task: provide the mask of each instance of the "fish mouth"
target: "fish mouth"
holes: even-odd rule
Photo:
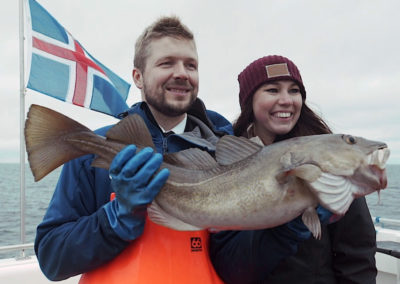
[[[388,146],[384,145],[367,156],[367,160],[368,164],[372,165],[376,165],[379,168],[384,169],[386,165],[386,163],[390,155],[390,150],[386,147]]]
[[[366,159],[366,165],[360,167],[355,171],[353,176],[349,179],[355,184],[357,185],[362,189],[358,192],[354,192],[355,196],[362,196],[377,190],[385,189],[387,186],[386,163],[388,159],[390,154],[390,150],[385,147],[381,147],[368,155]]]
[[[371,173],[375,175],[378,179],[379,180],[378,189],[383,189],[387,187],[387,186],[386,163],[390,155],[390,151],[385,145],[378,149],[374,151],[367,157],[369,166]]]
[[[361,165],[357,168],[356,168],[351,176],[341,176],[323,172],[317,180],[311,183],[313,189],[314,189],[321,204],[336,214],[343,215],[348,209],[354,199],[358,197],[364,196],[387,187],[387,178],[385,168],[390,152],[386,147],[380,147],[369,154]]]

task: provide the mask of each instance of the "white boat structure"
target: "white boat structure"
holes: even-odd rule
[[[376,262],[378,271],[377,282],[379,284],[400,284],[400,230],[388,229],[384,227],[391,226],[396,226],[400,229],[400,220],[387,219],[378,217],[374,217],[374,221],[377,234],[377,243],[378,251],[376,255]]]
[[[377,236],[378,251],[376,255],[376,260],[378,271],[376,284],[400,284],[400,230],[388,229],[384,227],[397,226],[400,228],[400,220],[386,219],[385,218],[375,217],[374,220]],[[25,250],[34,248],[32,242],[27,244],[0,247],[0,252],[9,251],[13,251],[20,252],[20,256],[15,258],[0,259],[0,283],[14,284],[27,283],[38,284],[53,283],[46,278],[41,271],[37,260],[35,256],[25,256]],[[60,282],[73,284],[79,282],[80,277],[79,275]]]

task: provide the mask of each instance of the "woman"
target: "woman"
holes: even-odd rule
[[[299,241],[293,250],[287,250],[286,239],[282,238],[281,227],[255,231],[227,231],[211,235],[210,255],[217,272],[226,283],[356,283],[376,283],[375,279],[377,272],[375,264],[376,241],[374,228],[365,198],[359,198],[354,201],[346,215],[336,222],[322,226],[322,240],[317,240],[312,237],[303,242]],[[255,139],[266,145],[291,137],[331,133],[325,122],[306,105],[306,93],[299,70],[293,62],[283,56],[266,56],[253,62],[242,71],[238,77],[240,88],[239,99],[242,112],[234,125],[235,135]]]

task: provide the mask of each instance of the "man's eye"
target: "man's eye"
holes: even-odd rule
[[[197,65],[195,64],[187,64],[187,67],[191,70],[197,70]]]
[[[163,61],[165,62],[161,62],[160,65],[161,66],[168,66],[172,64],[172,62],[170,61]]]

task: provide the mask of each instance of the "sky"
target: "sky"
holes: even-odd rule
[[[68,30],[93,56],[128,82],[133,84],[131,74],[133,65],[134,43],[145,27],[161,16],[176,15],[193,31],[198,49],[200,82],[199,97],[205,102],[207,107],[220,113],[231,121],[238,117],[239,111],[237,75],[251,62],[263,56],[274,54],[283,55],[293,60],[300,70],[307,93],[307,104],[320,115],[336,133],[345,133],[385,142],[391,151],[388,164],[400,164],[400,20],[398,16],[400,1],[344,0],[329,1],[313,0],[262,0],[258,1],[214,0],[149,0],[145,1],[123,0],[108,1],[90,0],[37,0],[40,4]],[[18,15],[18,0],[2,0],[2,8],[0,12],[0,29],[2,38],[0,48],[0,162],[19,162],[20,129],[20,97]],[[92,129],[115,123],[115,119],[106,115],[68,104],[28,89],[25,98],[24,108],[26,112],[32,102],[52,108],[69,116]],[[141,99],[139,90],[132,84],[128,100],[129,105]]]

